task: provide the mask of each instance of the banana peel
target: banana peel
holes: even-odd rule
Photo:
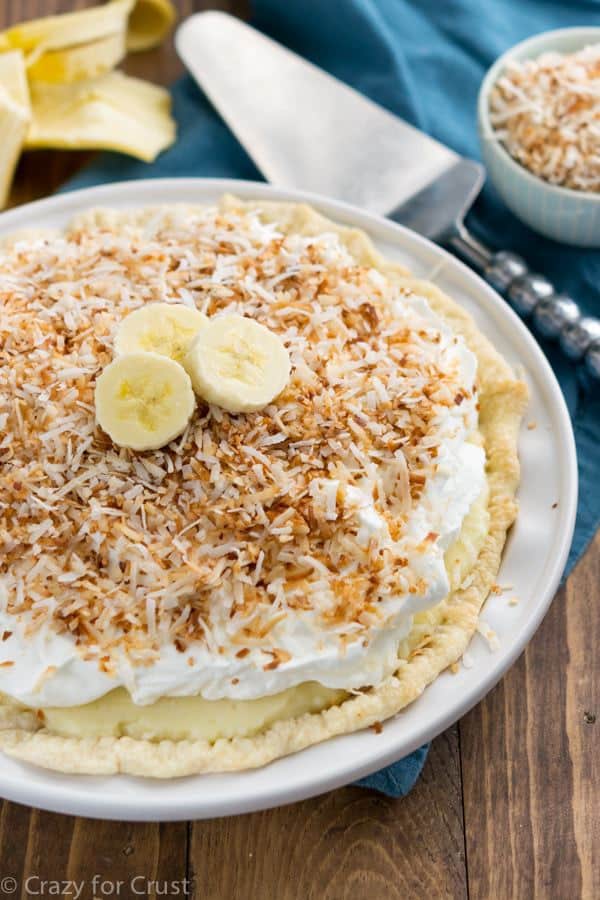
[[[31,120],[31,113],[29,93],[26,77],[24,59],[21,50],[0,54],[0,133],[2,137],[0,144],[0,209],[6,204],[15,170]]]
[[[137,0],[129,17],[126,39],[127,50],[134,52],[150,49],[158,45],[164,40],[174,23],[176,15],[171,0]],[[113,3],[119,0],[112,0]]]
[[[21,51],[17,50],[5,53],[0,53],[0,84],[4,90],[15,104],[27,110],[30,110],[30,96],[26,73],[25,63],[23,55]]]
[[[171,0],[109,0],[102,5],[66,14],[51,16],[15,25],[0,34],[0,208],[5,205],[19,155],[23,148],[113,149],[150,162],[175,139],[175,124],[170,115],[170,96],[164,89],[114,71],[128,50],[147,50],[162,41],[173,24],[175,13]]]
[[[159,153],[172,143],[175,137],[175,124],[170,115],[171,98],[167,90],[119,72],[111,72],[92,81],[67,84],[31,83],[32,120],[25,142],[25,149],[48,147],[68,149],[109,149],[128,154],[147,162],[153,161]]]
[[[112,2],[69,13],[54,15],[20,23],[0,33],[0,51],[4,49],[21,49],[27,59],[33,54],[40,56],[42,52],[86,44],[126,29],[128,19],[136,0],[112,0]]]
[[[92,78],[111,70],[121,61],[127,50],[145,50],[156,46],[165,38],[175,19],[175,10],[170,0],[110,0],[102,5],[61,15],[50,16],[16,25],[0,34],[0,50],[19,49],[23,51],[30,80],[35,80],[64,83]]]
[[[124,29],[91,42],[59,50],[49,50],[36,56],[32,54],[28,60],[27,73],[29,80],[63,84],[98,77],[113,69],[122,61],[126,54],[126,34]]]

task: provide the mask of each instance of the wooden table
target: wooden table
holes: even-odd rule
[[[113,896],[184,895],[186,891],[197,900],[362,900],[466,898],[473,900],[575,900],[600,898],[600,620],[600,534],[555,600],[541,628],[516,665],[478,707],[434,741],[421,779],[407,799],[391,800],[353,786],[281,809],[207,822],[157,825],[99,822],[46,813],[3,802],[0,816],[0,896],[48,896],[53,890],[43,880],[71,879],[85,882],[82,898],[108,896],[100,881],[113,884]],[[89,158],[87,154],[41,151],[26,155],[19,166],[12,201],[18,203],[48,194]],[[132,73],[167,83],[181,71],[170,42],[159,49],[128,59],[126,68]],[[0,28],[19,20],[88,5],[85,0],[1,0]],[[179,0],[181,16],[218,4]],[[243,2],[222,2],[220,6],[244,14]],[[1,878],[12,875],[20,885],[15,892]]]

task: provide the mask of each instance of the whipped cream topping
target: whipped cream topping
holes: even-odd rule
[[[339,646],[328,642],[322,631],[294,618],[278,626],[278,645],[290,648],[294,655],[289,664],[264,672],[260,651],[252,651],[241,660],[233,653],[220,655],[204,644],[192,648],[193,665],[171,643],[163,646],[159,659],[150,667],[133,666],[123,657],[116,676],[100,671],[95,661],[81,659],[71,638],[44,628],[27,635],[26,620],[16,624],[13,617],[0,610],[0,630],[7,636],[0,646],[0,690],[29,706],[71,706],[89,702],[120,686],[126,686],[136,704],[148,704],[164,696],[188,696],[200,694],[207,699],[248,699],[272,694],[306,681],[317,681],[327,687],[350,690],[376,684],[395,670],[399,642],[410,632],[413,615],[437,604],[449,591],[443,553],[459,533],[462,520],[484,487],[484,454],[481,448],[464,441],[445,446],[437,479],[430,483],[423,502],[409,519],[410,538],[417,544],[436,528],[440,534],[428,555],[415,560],[430,584],[425,594],[398,596],[387,601],[389,616],[384,626],[377,626],[367,647],[352,642],[341,655]],[[355,506],[359,525],[358,539],[365,544],[374,535],[391,544],[386,522],[376,511],[367,491],[351,490],[349,500]],[[227,642],[227,622],[213,623],[214,640]],[[0,592],[0,608],[6,603]],[[338,484],[331,480],[330,485],[337,490]]]
[[[110,652],[110,666],[101,666],[104,650],[81,646],[66,629],[59,632],[51,621],[39,624],[39,604],[15,614],[10,610],[9,593],[15,591],[9,574],[0,579],[0,690],[25,704],[35,706],[71,706],[89,702],[122,685],[137,704],[148,704],[163,696],[201,695],[207,699],[248,699],[272,694],[306,681],[317,681],[328,687],[350,690],[376,684],[395,669],[399,644],[409,632],[414,614],[438,604],[449,590],[443,554],[459,532],[465,515],[484,487],[485,452],[469,440],[478,427],[475,390],[476,358],[431,309],[425,299],[414,295],[399,296],[374,269],[367,274],[374,289],[386,290],[395,321],[435,332],[435,355],[454,368],[454,385],[462,389],[457,402],[435,406],[435,459],[399,530],[394,525],[400,513],[381,499],[403,477],[404,456],[368,461],[352,470],[352,483],[330,471],[310,478],[306,495],[322,528],[345,529],[355,536],[356,550],[366,572],[370,561],[391,560],[393,590],[383,584],[373,605],[364,604],[355,619],[336,619],[339,600],[334,584],[356,576],[355,560],[340,556],[335,577],[330,566],[316,555],[296,560],[310,571],[295,594],[274,577],[266,589],[273,594],[268,644],[238,642],[244,614],[235,612],[235,578],[220,582],[211,592],[210,613],[204,621],[204,640],[190,640],[183,648],[180,641],[161,637],[153,655],[140,664],[119,645]],[[321,241],[322,258],[350,262],[336,236],[327,234],[321,238],[291,238],[285,252],[292,258]],[[292,357],[297,377],[310,383],[315,364],[301,335],[291,334]],[[374,379],[368,402],[374,408],[384,387]],[[327,376],[335,382],[344,361],[332,359]],[[238,273],[227,273],[222,262],[213,271],[226,282]],[[58,581],[68,587],[71,576],[66,572]],[[286,539],[284,512],[278,521]],[[261,240],[273,240],[273,230],[267,231]],[[358,438],[351,451],[359,456]],[[262,457],[270,445],[262,443]],[[298,602],[298,595],[305,596],[307,603]],[[255,570],[262,564],[259,552]]]

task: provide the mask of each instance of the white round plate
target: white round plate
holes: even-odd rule
[[[512,364],[520,368],[529,385],[531,397],[525,423],[535,423],[535,428],[523,428],[520,440],[522,475],[519,517],[507,543],[497,583],[511,586],[507,594],[490,596],[481,615],[499,638],[499,647],[494,651],[476,634],[469,649],[470,667],[461,666],[457,674],[443,673],[419,699],[386,724],[379,735],[371,730],[336,738],[256,770],[222,775],[203,775],[167,781],[120,776],[100,777],[63,775],[19,763],[7,757],[0,758],[0,795],[10,800],[63,813],[123,820],[185,820],[237,814],[292,802],[336,788],[371,773],[407,755],[454,723],[486,694],[521,653],[539,625],[558,586],[572,538],[577,500],[577,473],[574,440],[562,393],[546,360],[533,338],[507,304],[468,268],[441,249],[407,229],[354,208],[313,195],[277,189],[264,184],[235,181],[186,178],[129,182],[87,189],[28,204],[0,216],[0,236],[25,227],[63,227],[72,215],[92,206],[132,207],[170,203],[211,203],[226,191],[248,199],[307,201],[335,220],[366,230],[384,254],[407,265],[416,275],[433,281],[472,313],[481,329]],[[508,605],[509,597],[518,597],[518,605]]]

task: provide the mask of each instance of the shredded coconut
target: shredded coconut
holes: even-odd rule
[[[442,415],[476,390],[463,382],[454,340],[441,345],[439,330],[408,303],[401,288],[355,262],[336,235],[284,237],[253,214],[213,208],[186,214],[157,214],[149,225],[112,228],[106,223],[75,226],[64,236],[17,243],[3,251],[0,304],[0,577],[6,588],[8,613],[27,616],[32,630],[43,625],[72,635],[81,651],[110,671],[112,656],[125,650],[133,665],[150,662],[166,639],[183,651],[195,640],[214,646],[211,605],[228,610],[230,641],[243,647],[267,644],[272,627],[292,610],[316,609],[323,627],[357,641],[393,594],[422,592],[425,581],[393,549],[361,544],[356,509],[344,499],[350,489],[383,472],[373,504],[397,541],[405,533],[408,514],[436,469]],[[141,454],[116,447],[95,423],[93,397],[96,378],[113,356],[113,336],[121,318],[144,303],[156,301],[191,303],[209,315],[242,311],[281,335],[294,363],[291,382],[274,404],[257,413],[239,417],[201,403],[184,435],[164,449]],[[270,646],[269,668],[286,663],[282,651]],[[415,555],[430,552],[420,545],[412,548]],[[334,599],[324,604],[324,588]]]
[[[467,651],[465,651],[462,657],[462,664],[465,669],[470,669],[474,667],[475,663],[472,655]]]
[[[600,43],[571,54],[545,53],[535,60],[510,61],[490,93],[490,119],[497,137],[516,160],[537,176],[551,183],[577,190],[600,192]]]
[[[477,631],[485,640],[491,652],[496,652],[500,647],[500,641],[493,629],[484,621],[480,619],[477,625]]]

